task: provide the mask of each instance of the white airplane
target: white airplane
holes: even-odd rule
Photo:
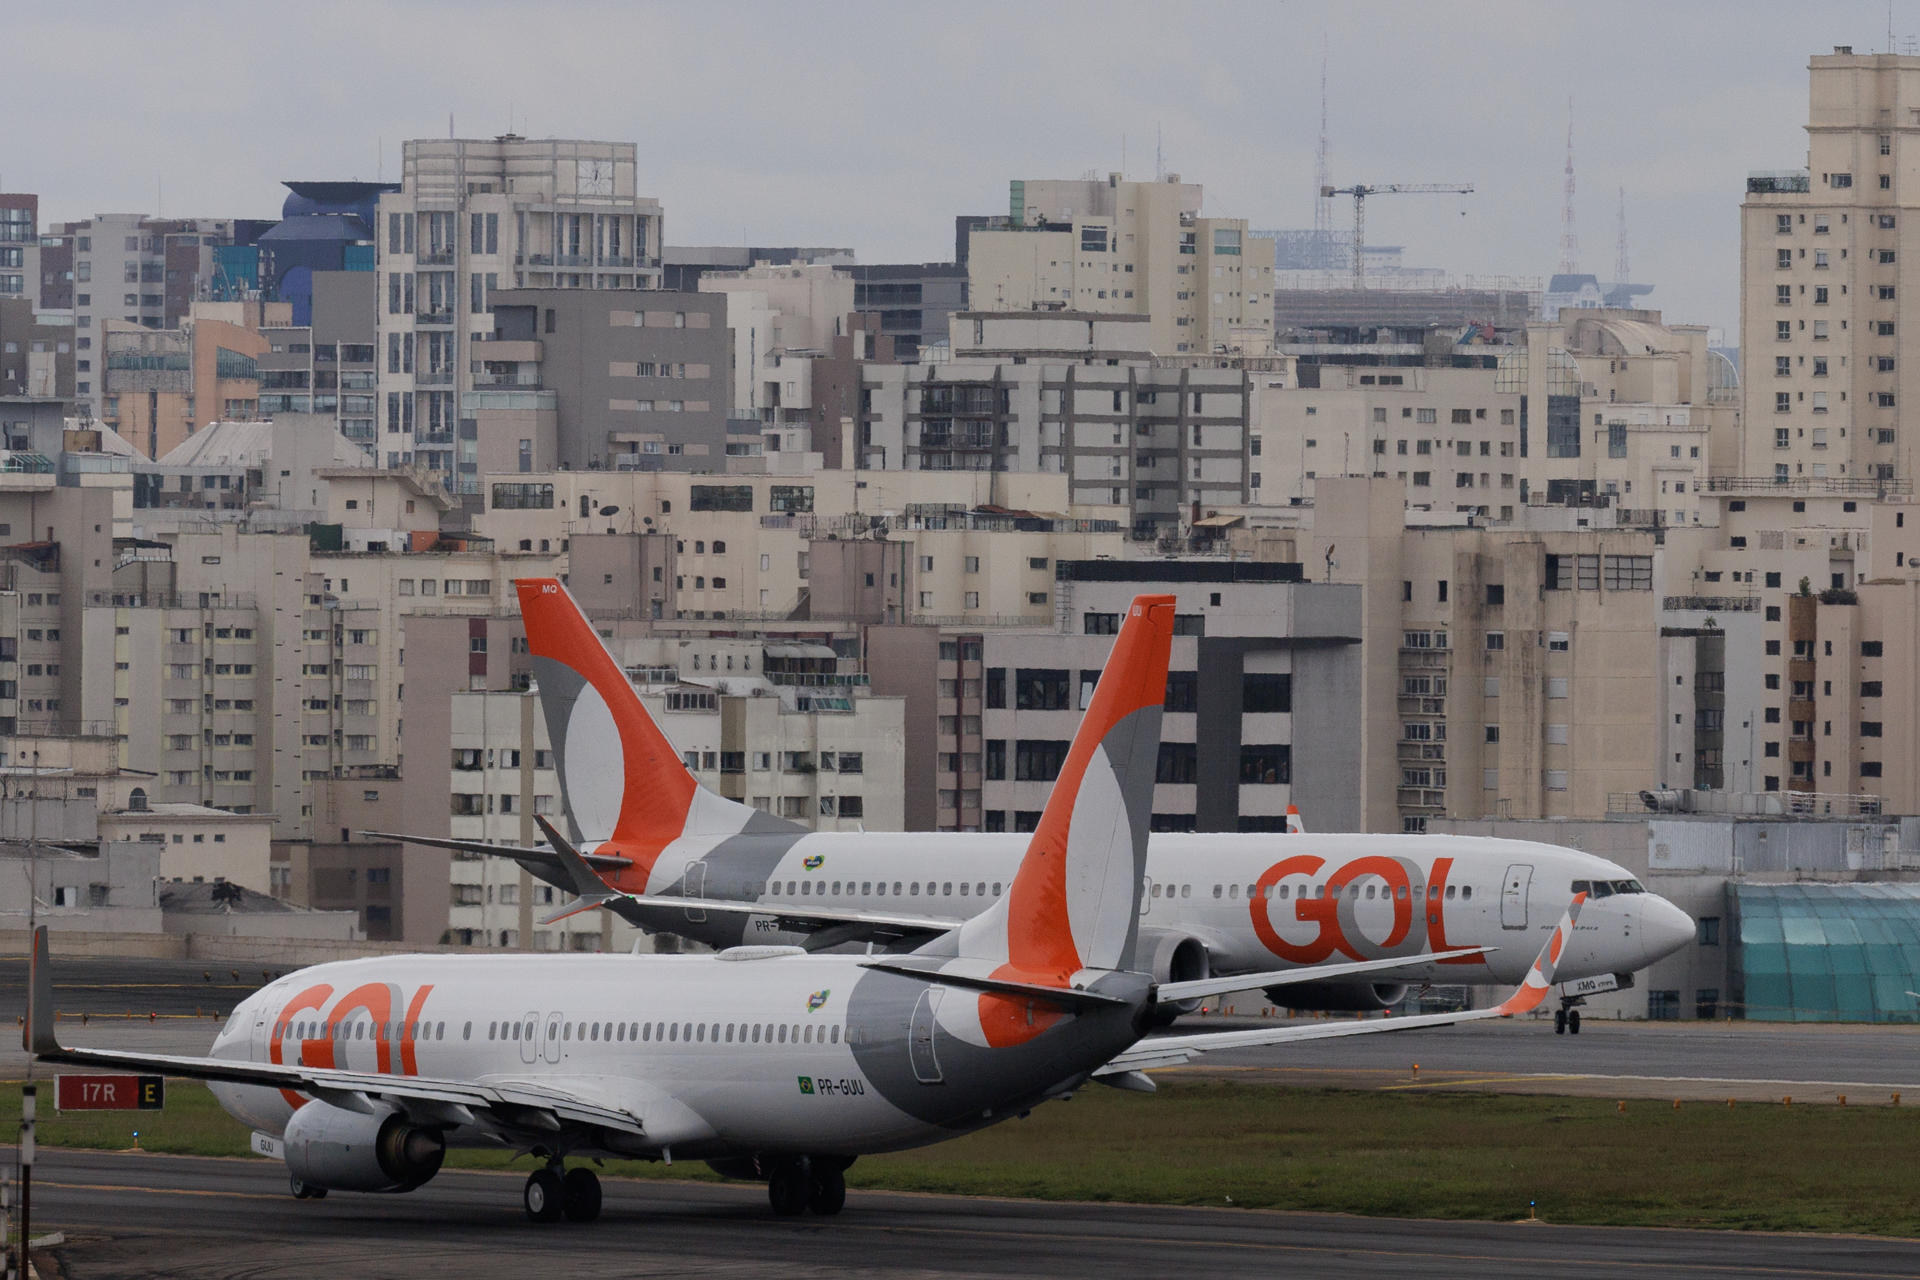
[[[517,581],[535,677],[567,811],[566,840],[542,820],[547,848],[373,832],[361,834],[510,858],[577,897],[542,924],[590,905],[604,906],[641,928],[676,933],[718,948],[754,942],[822,949],[848,943],[915,946],[989,907],[1010,881],[1028,843],[1025,834],[817,832],[726,798],[701,785],[645,708],[606,646],[558,579]],[[1578,1006],[1588,995],[1632,984],[1632,974],[1693,940],[1695,922],[1616,863],[1576,850],[1537,842],[1448,835],[1305,834],[1290,814],[1290,834],[1155,834],[1150,838],[1139,923],[1143,968],[1164,983],[1341,961],[1423,958],[1392,974],[1341,977],[1269,991],[1274,1003],[1297,1009],[1374,1010],[1398,1004],[1413,983],[1514,984],[1576,891],[1593,896],[1558,972],[1583,987],[1561,991],[1555,1031],[1580,1029]],[[1190,1003],[1163,1007],[1163,1017],[1192,1010]],[[1463,948],[1477,952],[1447,960],[1436,954]],[[567,844],[581,852],[578,860],[560,857]]]
[[[934,1143],[1017,1115],[1092,1081],[1150,1091],[1144,1068],[1178,1063],[1208,1050],[1450,1024],[1524,1012],[1545,998],[1583,902],[1579,895],[1514,996],[1496,1008],[1384,1020],[1345,1021],[1141,1040],[1157,1000],[1202,998],[1232,984],[1231,978],[1159,985],[1139,967],[1140,892],[1174,603],[1169,595],[1136,599],[1037,827],[1000,900],[911,952],[883,955],[809,954],[796,947],[739,947],[712,955],[408,955],[321,964],[277,980],[240,1003],[204,1058],[61,1046],[56,1037],[45,928],[36,931],[26,1045],[40,1061],[159,1072],[209,1081],[223,1108],[255,1130],[254,1149],[286,1160],[293,1194],[306,1199],[334,1190],[409,1191],[430,1181],[451,1145],[527,1151],[542,1163],[524,1183],[524,1209],[535,1221],[594,1219],[602,1201],[595,1173],[567,1156],[706,1159],[728,1175],[765,1177],[775,1213],[837,1213],[845,1200],[844,1169],[859,1155]],[[1256,976],[1261,983],[1384,970],[1387,960]]]

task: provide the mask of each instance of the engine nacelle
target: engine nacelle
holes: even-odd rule
[[[1383,1010],[1399,1004],[1408,995],[1409,983],[1371,983],[1360,980],[1330,980],[1267,988],[1266,993],[1276,1006],[1300,1010],[1332,1012],[1363,1012]]]
[[[1203,943],[1189,935],[1157,930],[1140,930],[1137,951],[1147,962],[1146,967],[1156,984],[1203,979],[1211,976],[1210,957]],[[1167,1001],[1156,1009],[1155,1020],[1160,1026],[1172,1022],[1175,1017],[1193,1012],[1200,1007],[1200,1000]]]
[[[287,1124],[284,1136],[285,1160],[291,1174],[310,1186],[340,1190],[404,1193],[423,1185],[439,1171],[447,1148],[441,1132],[415,1125],[396,1111],[367,1115],[315,1101],[297,1109]]]

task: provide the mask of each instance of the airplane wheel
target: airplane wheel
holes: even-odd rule
[[[306,1183],[296,1176],[290,1176],[290,1189],[295,1199],[324,1199],[327,1194],[327,1189]]]
[[[565,1196],[561,1177],[551,1170],[542,1168],[528,1176],[523,1192],[523,1204],[530,1220],[541,1223],[556,1222],[562,1215]]]
[[[592,1222],[600,1215],[602,1204],[602,1191],[598,1177],[590,1168],[578,1167],[566,1172],[562,1181],[562,1200],[564,1213],[567,1219],[574,1222]]]
[[[816,1165],[811,1181],[811,1191],[808,1206],[815,1215],[831,1216],[840,1212],[844,1205],[846,1197],[846,1188],[844,1174],[839,1168],[827,1168]]]
[[[1564,1009],[1554,1011],[1554,1026],[1555,1034],[1565,1034],[1568,1028],[1568,1012]]]
[[[813,1194],[813,1181],[798,1162],[783,1161],[774,1167],[770,1175],[768,1185],[770,1204],[776,1216],[795,1216],[804,1212]]]
[[[1577,1009],[1568,1012],[1567,1021],[1567,1029],[1569,1034],[1577,1035],[1580,1031],[1581,1023],[1580,1013]]]

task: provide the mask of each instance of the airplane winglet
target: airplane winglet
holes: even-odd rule
[[[533,819],[547,839],[566,877],[566,886],[576,895],[574,899],[540,920],[540,924],[547,925],[589,909],[601,906],[624,895],[609,886],[588,865],[582,856],[545,816],[536,814]]]
[[[1493,1011],[1503,1018],[1531,1011],[1543,1001],[1551,988],[1558,962],[1571,938],[1575,922],[1588,895],[1585,891],[1575,895],[1557,926],[1549,937],[1524,980],[1507,999]]]
[[[48,949],[48,927],[40,924],[34,931],[28,1016],[23,1036],[23,1049],[36,1056],[58,1053],[61,1049],[54,1031],[55,1014]]]

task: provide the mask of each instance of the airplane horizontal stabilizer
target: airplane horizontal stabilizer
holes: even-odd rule
[[[932,968],[879,960],[863,961],[861,967],[904,976],[936,985],[944,985],[997,994],[1041,1000],[1069,1010],[1103,1008],[1127,1003],[1119,998],[1077,988],[1062,988],[995,978],[945,972]]]

